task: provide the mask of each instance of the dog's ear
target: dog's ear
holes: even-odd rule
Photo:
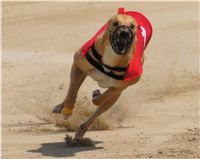
[[[107,23],[108,23],[109,26],[112,22],[113,20],[113,17],[109,19]]]
[[[111,25],[114,20],[114,17],[113,17],[109,19],[107,23],[108,24],[108,28],[111,29],[112,28]]]

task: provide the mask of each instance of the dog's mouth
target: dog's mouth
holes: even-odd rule
[[[126,54],[129,50],[133,41],[133,40],[135,36],[135,35],[132,31],[128,26],[121,26],[117,27],[114,31],[111,32],[110,30],[109,37],[112,48],[113,49],[115,53],[120,54]]]

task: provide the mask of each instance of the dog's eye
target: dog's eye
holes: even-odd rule
[[[117,27],[119,24],[119,22],[113,22],[112,26],[113,25],[115,27]]]
[[[130,26],[131,29],[134,29],[135,27],[132,23]]]

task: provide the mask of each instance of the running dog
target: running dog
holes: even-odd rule
[[[98,90],[94,90],[92,96],[93,97],[92,102],[98,106],[96,110],[89,118],[89,119],[82,124],[80,126],[76,132],[75,139],[82,138],[89,127],[97,117],[112,107],[114,103],[118,100],[123,90],[132,85],[138,82],[141,76],[142,72],[142,67],[144,60],[143,53],[151,37],[152,33],[152,27],[150,22],[145,16],[138,12],[131,11],[125,12],[123,8],[119,8],[118,13],[114,16],[84,45],[75,53],[74,57],[74,61],[71,70],[70,79],[70,83],[67,95],[65,99],[62,103],[58,105],[54,108],[53,113],[61,113],[65,116],[68,117],[72,115],[74,106],[76,101],[78,91],[81,85],[87,76],[89,76],[98,82],[98,86],[108,89],[102,93]]]

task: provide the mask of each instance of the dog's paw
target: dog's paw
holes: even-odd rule
[[[55,107],[52,111],[52,113],[62,114],[61,113],[64,106],[63,102],[62,104],[60,104],[56,106]]]
[[[101,95],[101,93],[99,89],[97,89],[93,91],[92,95],[93,99],[98,99]]]

